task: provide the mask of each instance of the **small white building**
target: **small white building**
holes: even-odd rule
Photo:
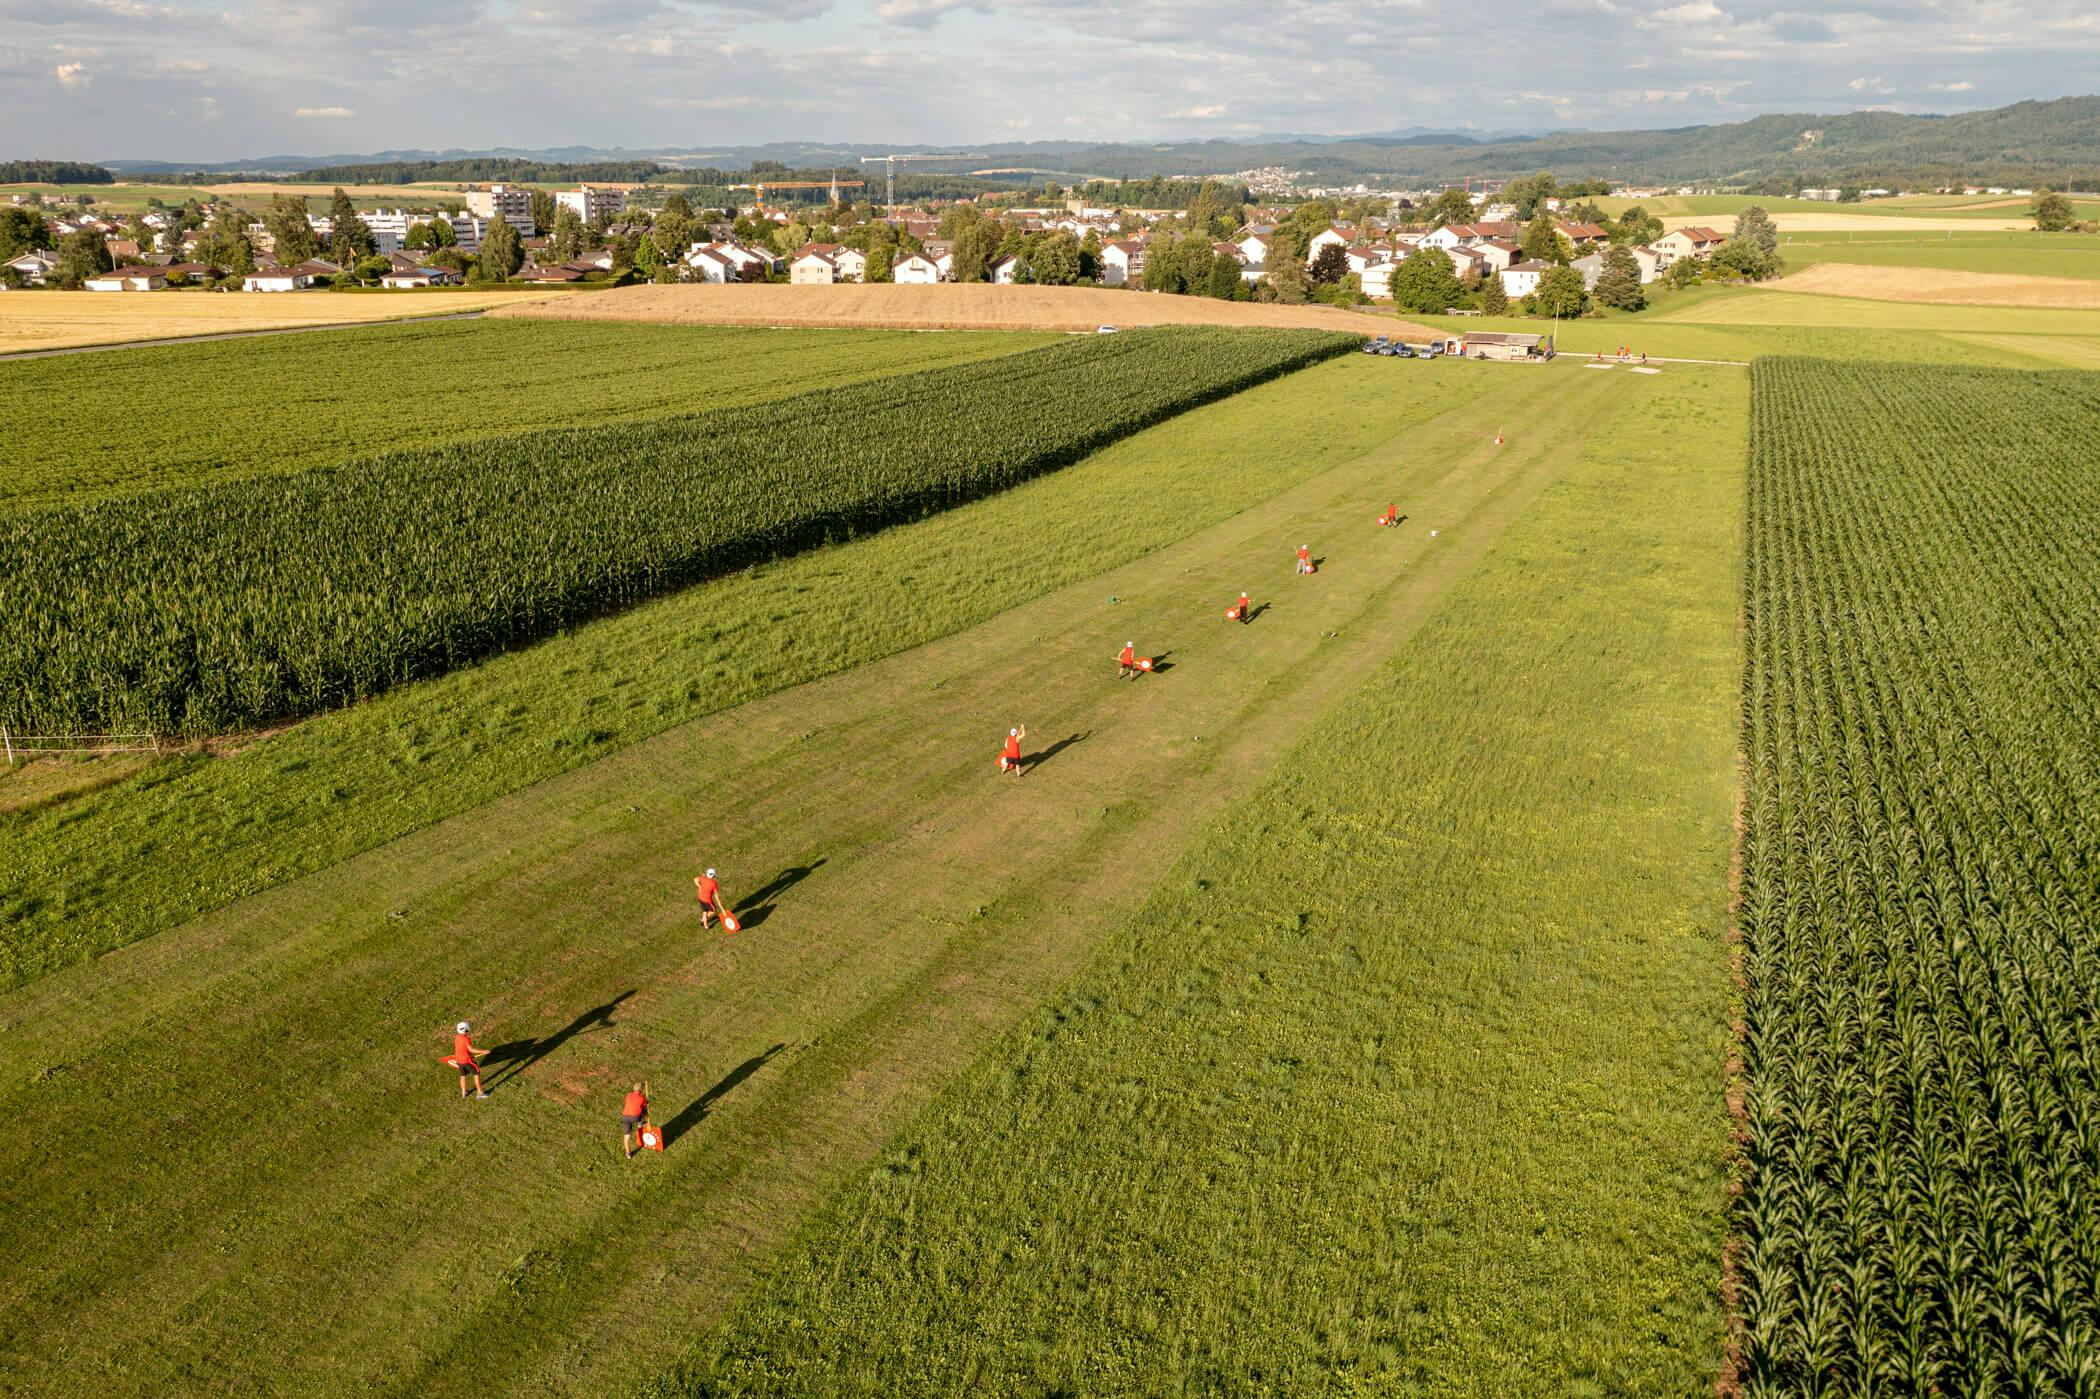
[[[1145,243],[1135,240],[1121,240],[1105,245],[1101,254],[1103,284],[1120,285],[1134,284],[1142,278],[1145,258]]]
[[[156,266],[130,266],[87,278],[84,283],[86,290],[100,292],[144,291],[159,290],[166,286],[165,270]]]
[[[997,285],[1011,285],[1015,283],[1021,260],[1013,254],[994,258],[987,266],[987,281]]]
[[[720,284],[741,281],[739,269],[735,261],[714,245],[697,243],[689,249],[684,261],[689,269],[691,280]]]
[[[832,254],[813,245],[798,252],[790,263],[789,278],[792,285],[823,285],[835,283],[841,280],[838,266]]]
[[[1330,226],[1314,236],[1308,241],[1306,253],[1307,266],[1310,266],[1324,248],[1331,245],[1346,248],[1351,245],[1351,238],[1340,229]]]
[[[1543,275],[1554,268],[1554,263],[1534,259],[1513,264],[1502,271],[1500,277],[1505,292],[1512,300],[1534,294]]]
[[[1392,297],[1391,281],[1398,264],[1392,261],[1385,261],[1366,266],[1360,274],[1360,285],[1364,294],[1375,299],[1383,299]]]
[[[893,262],[891,272],[892,282],[901,285],[932,285],[941,281],[941,275],[937,266],[931,259],[919,254],[909,254]]]
[[[16,272],[25,285],[38,286],[45,284],[57,268],[56,259],[43,251],[31,250],[9,261],[5,265]]]

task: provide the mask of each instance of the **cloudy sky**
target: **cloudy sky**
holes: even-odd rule
[[[785,140],[968,144],[1017,139],[1174,139],[1284,131],[1343,133],[1415,126],[1630,128],[1727,121],[1772,111],[1957,111],[2100,89],[2100,7],[2087,0],[1866,0],[1832,9],[1744,0],[1018,0],[219,0],[0,0],[0,156],[225,160],[264,155],[505,146],[700,147]]]

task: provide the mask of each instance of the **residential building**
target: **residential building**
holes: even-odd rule
[[[1351,236],[1336,227],[1330,226],[1308,240],[1306,258],[1309,267],[1326,246],[1332,245],[1346,248],[1352,244]]]
[[[690,271],[689,280],[718,284],[736,283],[742,280],[738,263],[716,244],[696,243],[691,246],[683,260]]]
[[[334,274],[338,269],[329,264],[313,260],[290,267],[266,264],[243,276],[242,291],[247,292],[280,292],[312,288],[320,277]]]
[[[1602,273],[1604,265],[1604,256],[1600,253],[1593,252],[1573,260],[1568,265],[1580,272],[1583,278],[1585,293],[1593,292]]]
[[[23,283],[30,286],[43,286],[55,271],[57,264],[56,259],[41,251],[31,250],[9,261],[5,265],[17,273]]]
[[[1398,266],[1396,261],[1382,261],[1367,266],[1360,272],[1360,285],[1364,294],[1375,299],[1383,299],[1392,297],[1391,279]]]
[[[841,249],[839,244],[812,244],[804,246],[794,254],[789,268],[790,282],[795,285],[824,285],[846,280],[842,274],[836,255]]]
[[[1601,246],[1610,242],[1609,230],[1597,224],[1584,222],[1560,222],[1557,230],[1578,250]]]
[[[1015,283],[1020,266],[1020,259],[1012,254],[993,259],[987,266],[987,281],[999,285],[1011,285]]]
[[[392,289],[417,289],[435,286],[458,285],[464,280],[455,270],[439,265],[403,267],[395,267],[380,278],[382,286]]]
[[[554,197],[558,207],[572,210],[586,226],[600,221],[608,222],[627,207],[625,191],[617,188],[582,185],[577,190],[558,191]]]
[[[469,188],[464,196],[468,212],[488,222],[500,218],[522,236],[533,236],[537,234],[531,210],[531,191],[522,186],[497,183],[483,188]]]
[[[1546,337],[1533,333],[1470,331],[1461,336],[1457,352],[1468,358],[1477,359],[1515,361],[1539,361],[1552,357],[1551,343]]]
[[[157,266],[139,265],[119,269],[87,278],[84,284],[88,291],[147,291],[163,289],[166,284],[165,269]]]
[[[1541,277],[1556,265],[1552,263],[1534,259],[1512,264],[1501,272],[1500,277],[1505,293],[1514,300],[1536,292]]]
[[[1660,260],[1660,267],[1665,270],[1681,258],[1704,256],[1719,248],[1727,239],[1718,231],[1708,227],[1688,227],[1671,231],[1649,245]]]
[[[1473,245],[1472,251],[1480,258],[1484,275],[1497,275],[1522,258],[1521,251],[1516,243],[1505,239],[1495,238]]]
[[[1120,240],[1104,246],[1101,253],[1102,281],[1108,285],[1123,285],[1134,284],[1141,280],[1145,261],[1145,243],[1135,240]]]
[[[892,262],[891,280],[898,285],[930,285],[941,281],[941,275],[935,263],[929,258],[919,254],[908,254]]]

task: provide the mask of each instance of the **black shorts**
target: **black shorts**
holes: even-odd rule
[[[471,1061],[461,1061],[456,1065],[460,1074],[463,1078],[478,1073],[478,1063]]]
[[[624,1130],[631,1133],[646,1120],[644,1116],[637,1115],[631,1116],[623,1114],[621,1118]]]

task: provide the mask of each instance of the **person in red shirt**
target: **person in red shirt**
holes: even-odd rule
[[[1139,672],[1133,642],[1127,642],[1118,655],[1118,678],[1135,678]]]
[[[698,900],[702,909],[703,929],[711,928],[714,920],[722,911],[722,901],[715,868],[708,868],[703,875],[695,878]]]
[[[1379,518],[1378,524],[1383,527],[1390,527],[1396,524],[1398,518],[1397,503],[1389,506],[1388,511]]]
[[[1010,772],[1017,778],[1023,774],[1020,745],[1026,734],[1025,725],[1010,728],[1000,759],[1000,770]]]
[[[1313,566],[1310,553],[1309,545],[1302,545],[1297,552],[1297,559],[1296,572],[1300,575],[1305,575],[1313,572]]]
[[[639,1129],[649,1122],[649,1110],[646,1081],[636,1082],[625,1096],[622,1112],[623,1144],[627,1160],[633,1159],[636,1149],[636,1135]]]
[[[455,1030],[453,1054],[442,1061],[455,1067],[459,1073],[460,1093],[463,1100],[467,1097],[468,1083],[471,1078],[477,1099],[485,1099],[489,1096],[483,1087],[479,1069],[477,1052],[472,1043],[470,1022],[462,1021],[457,1023]]]
[[[1248,594],[1243,590],[1240,594],[1237,601],[1228,613],[1228,617],[1243,624],[1247,623],[1249,619],[1250,599]]]

